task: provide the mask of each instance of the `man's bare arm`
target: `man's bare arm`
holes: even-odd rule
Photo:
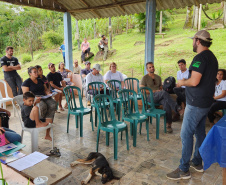
[[[192,76],[188,79],[179,80],[177,84],[178,86],[179,87],[184,86],[193,87],[197,86],[200,82],[202,75],[201,73],[194,71],[192,71],[191,75]]]

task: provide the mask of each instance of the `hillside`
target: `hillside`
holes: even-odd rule
[[[184,30],[183,27],[186,15],[186,9],[172,10],[172,16],[174,20],[168,24],[168,28],[163,32],[167,34],[163,40],[161,36],[156,36],[155,45],[155,63],[156,73],[161,75],[163,79],[170,75],[175,77],[178,69],[177,64],[177,60],[184,58],[189,65],[195,55],[195,54],[192,50],[192,40],[187,38],[194,35],[196,31],[192,30]],[[117,50],[115,55],[103,62],[96,62],[102,65],[103,71],[100,73],[105,74],[109,68],[109,63],[115,61],[118,66],[118,70],[130,77],[134,77],[142,79],[144,66],[143,65],[144,61],[145,33],[140,33],[134,29],[131,33],[113,36],[113,49]],[[27,67],[39,64],[43,67],[45,76],[48,72],[47,64],[50,62],[57,64],[63,60],[58,48],[54,49],[43,51],[36,51],[34,54],[34,60],[29,63],[22,65],[22,69],[19,73],[23,79],[28,78]],[[213,39],[213,43],[210,49],[211,49],[218,59],[220,68],[226,68],[226,53],[225,55],[226,47],[225,43],[226,37],[226,29],[218,29],[209,31]],[[101,38],[90,40],[91,50],[95,55],[98,50],[97,45],[100,39]],[[80,57],[81,51],[78,51],[76,46],[73,51],[73,59],[77,58],[80,62]],[[217,12],[219,8],[219,4],[210,5],[211,12]],[[21,54],[15,52],[14,56],[21,59]],[[136,41],[144,41],[141,44],[134,46]],[[0,73],[0,79],[4,78],[2,70]],[[91,59],[90,61],[93,65],[95,62]],[[83,68],[84,64],[80,64]],[[204,14],[201,15],[204,19]]]

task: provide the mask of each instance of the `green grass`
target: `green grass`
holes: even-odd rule
[[[174,20],[168,23],[168,27],[166,31],[163,31],[167,34],[163,40],[161,36],[156,36],[155,45],[155,68],[157,74],[161,73],[162,80],[171,75],[175,77],[178,69],[177,65],[177,61],[183,58],[187,61],[187,66],[188,68],[193,58],[197,54],[192,51],[192,40],[187,38],[194,35],[197,31],[188,29],[184,30],[183,27],[186,16],[186,9],[175,9],[172,16]],[[92,64],[99,63],[103,69],[101,73],[104,74],[109,70],[109,64],[112,62],[116,62],[118,66],[118,70],[130,77],[134,77],[141,79],[144,72],[144,54],[145,44],[134,46],[135,41],[145,41],[145,34],[132,29],[132,33],[114,36],[113,41],[113,49],[117,49],[116,54],[103,63],[102,61],[96,62],[92,58],[90,61]],[[57,64],[63,60],[61,54],[56,47],[56,50],[42,51],[36,51],[34,54],[34,60],[29,63],[22,65],[22,70],[18,71],[21,76],[24,80],[28,78],[27,69],[30,66],[37,65],[37,64],[42,66],[45,75],[49,72],[47,66],[50,61]],[[226,29],[218,29],[209,31],[213,39],[213,43],[210,48],[217,57],[219,64],[219,68],[226,68],[226,47],[225,43],[226,37]],[[97,45],[100,39],[101,38],[90,40],[91,50],[95,55],[98,50]],[[211,17],[213,12],[217,12],[220,7],[220,4],[209,5],[209,9],[207,12]],[[73,59],[77,58],[80,62],[81,51],[78,51],[76,46],[73,51]],[[23,53],[15,53],[15,55],[20,60]],[[4,78],[2,70],[0,73],[0,79]],[[203,13],[202,14],[202,18],[207,19]],[[212,24],[210,20],[208,24]],[[80,65],[84,68],[83,64]]]

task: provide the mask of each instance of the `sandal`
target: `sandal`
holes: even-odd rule
[[[172,130],[171,126],[168,126],[166,127],[167,133],[172,133],[173,132],[173,128]]]
[[[60,151],[58,151],[60,150],[56,148],[58,147],[54,147],[51,151],[50,149],[50,152],[45,155],[50,156],[54,156],[54,155],[58,157],[62,156],[61,155]]]
[[[60,112],[61,111],[64,111],[64,108],[63,107],[59,107]]]

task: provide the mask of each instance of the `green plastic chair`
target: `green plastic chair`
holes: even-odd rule
[[[155,106],[153,95],[153,91],[150,88],[146,87],[142,87],[140,88],[142,95],[143,93],[144,103],[145,113],[149,118],[150,116],[150,122],[152,125],[152,117],[156,118],[156,139],[159,139],[159,133],[160,121],[160,117],[164,116],[164,131],[166,134],[166,113],[165,111],[160,109],[156,109]],[[150,105],[150,109],[149,107]]]
[[[106,94],[106,84],[102,82],[92,82],[88,84],[87,94],[88,93],[90,97],[91,106],[91,110],[93,110],[95,107],[93,103],[93,100],[96,95],[101,94],[101,88],[103,88],[104,92],[102,93]],[[95,108],[95,110],[95,127],[97,127],[97,113]],[[110,104],[108,103],[107,103],[108,105]]]
[[[137,91],[137,99],[140,100],[142,99],[142,97],[139,86],[139,80],[136,78],[126,78],[124,81],[124,85],[126,90],[127,89],[135,91],[134,81],[135,82],[137,83],[136,87]]]
[[[109,146],[109,134],[112,133],[113,133],[114,143],[114,159],[117,160],[118,140],[118,133],[121,132],[121,134],[124,130],[126,132],[126,136],[127,150],[129,150],[129,149],[128,128],[126,123],[116,120],[114,112],[113,100],[112,96],[100,94],[102,95],[96,95],[94,98],[94,105],[97,111],[98,116],[99,120],[98,127],[97,136],[97,140],[96,151],[98,152],[99,143],[100,131],[101,130],[105,131],[106,133],[106,145]],[[108,107],[109,111],[110,116],[109,117],[107,113],[107,109]]]
[[[92,128],[92,130],[94,130],[93,126],[93,122],[92,113],[91,109],[87,108],[86,109],[83,105],[81,94],[81,91],[79,87],[73,86],[68,86],[63,89],[66,99],[68,106],[67,126],[67,134],[69,131],[69,124],[70,114],[75,115],[76,124],[76,128],[78,128],[78,117],[80,120],[80,137],[83,137],[83,116],[89,114],[90,114],[90,120]],[[75,98],[74,90],[77,90],[79,99],[79,103],[77,106]]]
[[[226,115],[226,109],[222,109],[223,116],[224,115]]]
[[[147,139],[149,142],[149,127],[148,118],[144,113],[140,113],[138,107],[137,97],[137,93],[135,91],[126,89],[125,89],[118,91],[119,96],[121,105],[123,105],[122,110],[122,121],[126,121],[130,122],[130,132],[132,136],[133,134],[133,146],[136,147],[137,130],[137,126],[138,124],[143,122],[146,121]],[[140,129],[140,133],[141,135],[141,131]]]
[[[109,88],[110,95],[113,99],[113,103],[117,104],[116,105],[116,112],[118,116],[118,120],[120,120],[120,115],[121,111],[120,104],[120,99],[117,94],[118,90],[121,90],[121,82],[117,80],[109,80],[107,83],[107,84]]]

